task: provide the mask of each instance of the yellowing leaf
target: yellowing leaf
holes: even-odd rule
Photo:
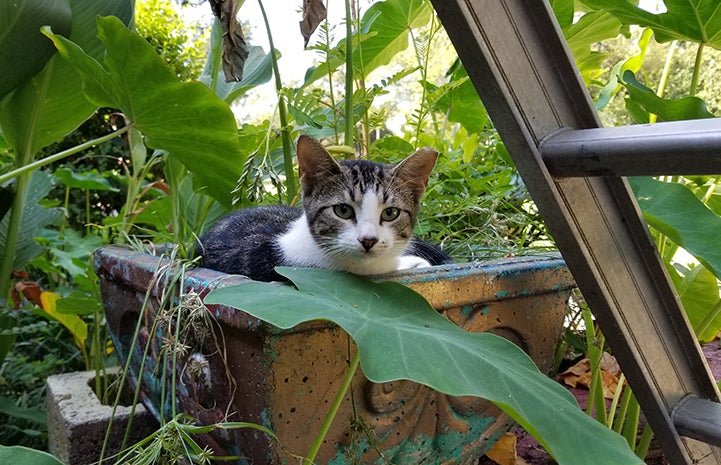
[[[512,433],[505,433],[498,441],[491,450],[486,453],[485,455],[499,465],[516,465],[517,461],[516,448],[516,436]]]
[[[74,337],[76,345],[83,350],[86,344],[88,332],[87,325],[81,318],[74,314],[68,314],[57,312],[56,303],[60,296],[51,292],[42,292],[40,296],[41,304],[41,308],[53,319],[59,322],[71,332]]]

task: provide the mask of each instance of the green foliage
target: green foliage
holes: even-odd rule
[[[0,2],[0,28],[3,32],[0,42],[0,66],[3,70],[0,80],[0,99],[34,75],[42,69],[56,50],[39,33],[40,27],[49,24],[63,34],[69,34],[71,27],[72,11],[68,0],[49,2],[42,0],[24,0],[17,2]],[[32,53],[26,52],[32,49]]]
[[[346,273],[307,269],[278,268],[279,272],[290,279],[298,288],[255,282],[214,290],[205,299],[206,303],[222,304],[238,308],[281,328],[290,328],[310,320],[331,320],[349,333],[357,345],[364,374],[372,381],[379,383],[406,379],[421,383],[446,394],[457,396],[473,395],[485,398],[493,402],[531,432],[561,464],[596,463],[621,464],[642,463],[626,446],[622,439],[580,411],[573,397],[564,389],[540,372],[524,352],[509,341],[489,333],[470,333],[462,330],[437,312],[419,295],[402,284],[392,282],[378,283]]]
[[[660,121],[676,121],[707,118],[711,118],[715,116],[708,112],[705,102],[698,98],[691,96],[680,99],[665,99],[658,96],[654,91],[637,81],[634,75],[630,70],[626,70],[622,76],[621,84],[625,86],[628,96],[626,102],[627,109],[637,123],[651,123],[651,114],[656,115]]]
[[[47,173],[37,172],[31,177],[22,207],[24,213],[19,227],[20,232],[17,238],[16,247],[13,258],[12,263],[14,269],[22,269],[31,260],[41,253],[43,249],[34,239],[40,229],[57,223],[61,215],[58,208],[47,208],[40,203],[48,194],[52,186],[52,179]],[[6,244],[11,224],[11,214],[7,213],[0,222],[0,244]],[[0,263],[6,259],[7,248],[2,247],[0,251]]]
[[[653,29],[657,40],[662,43],[677,39],[707,44],[716,48],[721,48],[721,14],[716,3],[703,0],[663,0],[668,12],[660,14],[653,14],[626,0],[582,0],[585,4],[597,9],[606,11],[615,16],[626,24],[635,24]]]
[[[188,81],[196,79],[200,76],[206,53],[207,31],[201,27],[185,21],[179,12],[180,6],[170,0],[137,0],[135,6],[135,31],[152,46],[155,51],[174,71],[177,78],[182,81]]]
[[[47,453],[19,446],[10,447],[0,446],[0,460],[3,463],[12,463],[18,465],[63,465],[61,462],[51,455]]]
[[[60,36],[49,33],[60,53],[81,75],[84,84],[83,93],[98,106],[119,108],[132,123],[145,135],[148,146],[167,151],[169,155],[178,159],[197,176],[197,180],[205,187],[207,193],[226,206],[231,206],[230,195],[244,160],[238,146],[235,121],[231,110],[205,86],[199,83],[179,83],[170,70],[153,52],[149,44],[128,30],[115,17],[98,18],[98,32],[106,52],[102,64],[96,61],[77,45]],[[126,66],[133,61],[134,66]]]

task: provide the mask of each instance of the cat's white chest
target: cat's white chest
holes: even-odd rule
[[[329,268],[326,255],[313,238],[308,226],[306,216],[303,215],[293,222],[289,230],[277,239],[278,244],[283,255],[282,263],[294,266],[324,268]]]

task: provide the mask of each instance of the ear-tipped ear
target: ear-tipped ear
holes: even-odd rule
[[[297,156],[299,171],[299,179],[305,193],[309,191],[314,183],[318,180],[325,179],[330,175],[337,174],[341,172],[340,166],[316,139],[310,136],[302,135],[298,138],[297,145]]]
[[[410,184],[422,194],[427,185],[429,177],[435,165],[439,153],[431,147],[424,147],[410,155],[396,165],[393,169],[394,176],[398,177],[406,183]]]

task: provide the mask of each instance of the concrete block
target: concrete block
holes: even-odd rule
[[[117,406],[114,417],[112,405],[103,405],[94,393],[91,387],[94,383],[95,371],[88,371],[49,376],[47,383],[47,394],[46,401],[48,421],[48,432],[49,452],[67,465],[89,465],[99,460],[106,432],[112,416],[112,428],[104,458],[110,457],[119,451],[131,413],[130,406]],[[158,427],[157,421],[140,403],[135,408],[128,446],[156,431]],[[112,464],[116,462],[112,460],[103,460],[103,464]]]

